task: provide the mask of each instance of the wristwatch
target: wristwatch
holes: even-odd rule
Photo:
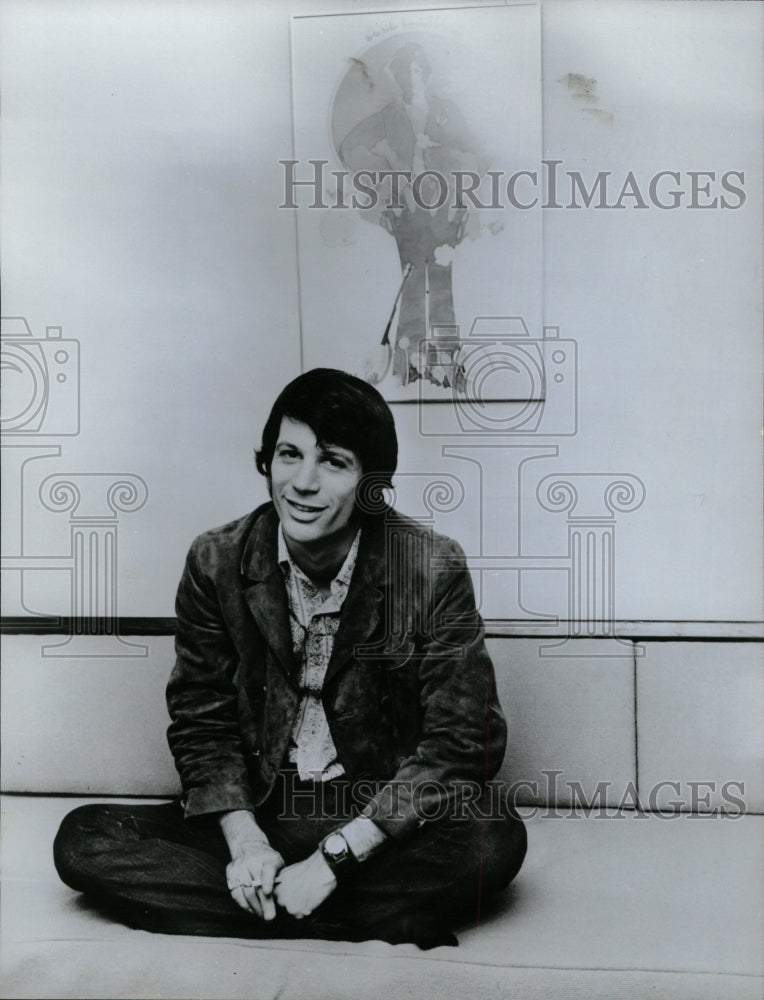
[[[338,882],[344,879],[359,863],[351,851],[347,841],[342,833],[337,831],[329,834],[319,843],[319,849],[336,878]]]

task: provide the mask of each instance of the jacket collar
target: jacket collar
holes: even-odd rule
[[[278,539],[279,521],[273,503],[266,503],[254,512],[250,529],[244,545],[241,563],[242,576],[252,582],[265,582],[278,567]]]
[[[278,564],[278,545],[279,519],[272,504],[268,504],[257,513],[244,547],[241,564],[245,598],[259,628],[292,682],[296,683],[297,666],[293,656],[284,576]],[[357,646],[366,642],[381,622],[386,572],[385,533],[384,519],[380,518],[362,530],[356,563],[341,613],[325,683],[338,673],[351,659]]]
[[[279,529],[279,521],[274,508],[270,503],[255,513],[253,524],[243,550],[241,565],[245,599],[262,635],[275,654],[286,674],[295,684],[297,669],[292,650],[286,593],[283,576],[278,565],[277,550],[277,533]]]

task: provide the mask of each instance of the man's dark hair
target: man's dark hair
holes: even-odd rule
[[[259,472],[268,478],[282,420],[286,417],[309,426],[322,446],[334,445],[351,450],[359,459],[363,475],[363,488],[358,499],[362,510],[369,513],[380,507],[380,487],[390,486],[397,465],[398,443],[392,412],[380,393],[368,383],[357,377],[336,369],[318,368],[298,376],[283,389],[275,401],[263,430],[261,447],[256,451],[256,465]]]

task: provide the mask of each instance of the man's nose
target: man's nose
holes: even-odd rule
[[[315,461],[308,459],[304,459],[301,463],[292,481],[293,488],[301,492],[316,492],[319,488],[318,467]]]

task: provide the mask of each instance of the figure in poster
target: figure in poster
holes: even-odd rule
[[[402,273],[410,265],[410,273],[403,286],[392,370],[404,385],[422,378],[449,389],[459,377],[454,361],[458,347],[458,338],[443,338],[423,351],[421,345],[434,328],[456,329],[452,285],[452,251],[469,233],[472,218],[466,207],[456,204],[454,175],[457,170],[483,174],[486,165],[477,142],[455,102],[437,93],[431,85],[432,70],[424,47],[415,41],[399,46],[385,68],[399,96],[357,123],[337,144],[341,162],[351,171],[401,171],[412,178],[399,180],[399,199],[391,204],[382,197],[384,206],[374,219],[396,239]],[[354,69],[372,96],[375,84],[362,60],[354,60]],[[341,89],[336,100],[344,100]]]

